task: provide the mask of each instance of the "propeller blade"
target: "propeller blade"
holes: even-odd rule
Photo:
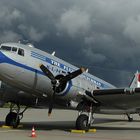
[[[48,111],[48,116],[50,116],[53,108],[55,98],[56,88],[56,84],[57,82],[54,76],[49,69],[42,64],[41,63],[40,68],[46,76],[50,79],[52,84],[53,84],[53,94],[50,100]]]
[[[56,82],[56,80],[54,76],[49,69],[42,64],[41,63],[40,68],[43,72],[52,82]]]
[[[65,76],[60,79],[60,83],[66,82],[69,81],[74,78],[78,76],[84,72],[86,71],[86,69],[82,67],[81,68],[73,72],[68,74],[68,75]]]
[[[54,85],[53,90],[54,90],[53,94],[51,98],[50,105],[49,103],[48,116],[50,116],[51,115],[54,103],[56,90],[56,87]]]

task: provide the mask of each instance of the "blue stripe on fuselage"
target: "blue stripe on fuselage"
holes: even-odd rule
[[[65,65],[54,60],[39,54],[35,52],[31,51],[31,57],[42,60],[43,61],[47,62],[47,63],[52,65],[55,66],[60,67],[58,68],[65,70],[63,71],[71,72],[75,70]],[[43,75],[45,74],[41,71],[31,67],[25,65],[14,61],[14,60],[11,59],[6,56],[0,51],[0,63],[8,63],[16,66],[21,67],[25,69],[29,70],[33,72],[35,72],[39,74]],[[108,85],[106,85],[102,83],[97,81],[90,77],[85,75],[85,74],[82,75],[89,81],[101,88],[108,88]]]
[[[0,63],[6,63],[17,66],[18,67],[20,67],[33,72],[46,76],[45,75],[43,72],[31,67],[25,65],[17,62],[9,58],[0,51]],[[63,96],[67,95],[67,94],[72,86],[72,81],[67,84],[69,84],[65,92],[59,96]]]
[[[25,65],[17,62],[9,58],[0,51],[0,63],[6,63],[20,67],[26,69],[30,71],[39,73],[40,74],[44,75],[45,74],[41,71],[35,69],[31,67]]]
[[[31,56],[37,59],[43,60],[44,61],[59,68],[64,70],[65,71],[70,72],[74,72],[72,71],[76,70],[63,64],[57,61],[44,56],[33,51],[31,51]],[[108,86],[90,77],[84,74],[83,75],[87,81],[89,81],[97,86],[97,87],[102,88],[108,88]]]

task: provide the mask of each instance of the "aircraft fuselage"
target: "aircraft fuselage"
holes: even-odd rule
[[[1,45],[1,46],[5,46],[14,47],[18,49],[23,49],[24,51],[24,57],[23,55],[19,55],[18,52],[12,51],[2,50],[1,48],[0,55],[0,74],[1,80],[2,80],[11,85],[27,92],[29,92],[37,96],[50,96],[52,93],[52,88],[51,84],[50,79],[46,77],[39,67],[40,64],[44,64],[55,76],[60,75],[66,75],[66,74],[75,70],[78,69],[78,68],[54,56],[45,52],[39,50],[35,48],[32,48],[27,45],[25,45],[17,43],[6,43]],[[92,91],[98,87],[99,88],[106,88],[113,87],[112,85],[102,80],[87,73],[85,73],[68,82],[62,92],[58,93],[57,92],[57,96],[62,96],[60,97],[66,99],[70,100],[75,98],[79,93],[79,92],[83,93],[87,90],[92,92]]]

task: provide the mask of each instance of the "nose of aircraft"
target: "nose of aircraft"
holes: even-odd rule
[[[4,54],[0,51],[0,63],[3,63],[5,59],[6,58]]]

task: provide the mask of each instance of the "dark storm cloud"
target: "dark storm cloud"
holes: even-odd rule
[[[127,0],[105,0],[72,0],[68,1],[64,0],[25,0],[21,1],[17,0],[0,0],[0,42],[11,41],[18,41],[19,39],[28,40],[34,43],[37,47],[51,52],[54,50],[56,50],[58,56],[71,62],[89,67],[90,71],[91,72],[117,85],[123,85],[128,84],[131,75],[136,69],[140,69],[139,65],[140,59],[139,55],[140,49],[140,4],[139,0],[133,0],[135,1]]]

